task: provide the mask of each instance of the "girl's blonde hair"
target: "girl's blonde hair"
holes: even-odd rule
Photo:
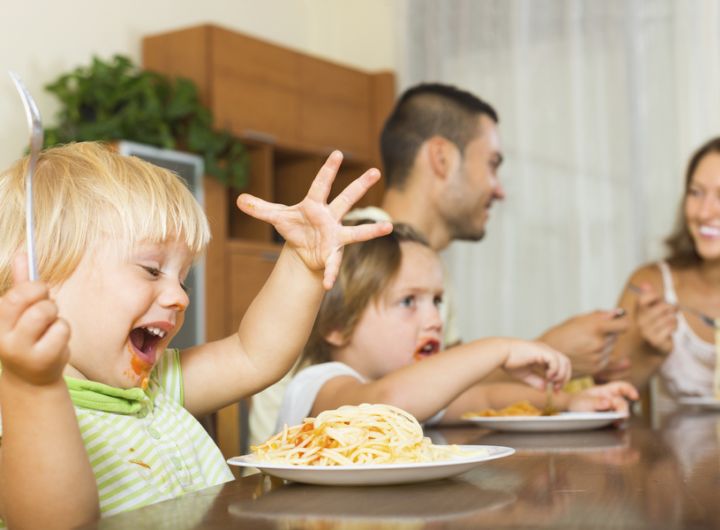
[[[126,254],[139,241],[160,242],[181,237],[196,256],[203,251],[211,237],[206,216],[182,179],[172,172],[136,158],[119,155],[103,143],[83,142],[52,148],[41,153],[34,173],[33,186],[36,255],[39,277],[51,285],[62,282],[70,276],[87,250],[96,246],[101,239],[116,240]],[[15,252],[25,247],[25,177],[29,160],[25,157],[0,174],[0,295],[11,287],[11,263]]]
[[[332,331],[339,331],[345,341],[350,338],[359,320],[369,303],[378,301],[388,285],[394,280],[400,268],[402,256],[401,242],[414,242],[425,246],[429,246],[426,240],[408,225],[398,223],[393,225],[393,231],[385,236],[345,247],[340,271],[332,289],[325,294],[308,341],[304,349],[302,360],[298,367],[330,361],[334,346],[325,339]],[[362,220],[349,224],[361,224],[373,221]]]

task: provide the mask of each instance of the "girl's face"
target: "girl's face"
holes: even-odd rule
[[[122,388],[145,386],[150,372],[164,350],[183,324],[184,316],[189,300],[182,283],[189,272],[193,257],[185,242],[171,240],[163,243],[141,243],[135,246],[127,257],[117,252],[119,246],[108,241],[93,252],[88,252],[68,280],[52,289],[52,294],[58,304],[60,317],[64,318],[71,326],[70,348],[71,356],[65,375],[83,378]]]
[[[378,379],[391,372],[439,351],[442,345],[442,322],[439,310],[443,293],[443,273],[440,261],[436,253],[427,247],[414,242],[402,242],[401,246],[402,254],[401,265],[397,275],[376,302],[371,302],[365,309],[348,342],[334,352],[334,359],[348,364],[369,379]]]
[[[685,214],[689,230],[699,254],[704,260],[715,260],[720,259],[720,153],[709,153],[701,159],[692,176],[685,202]]]

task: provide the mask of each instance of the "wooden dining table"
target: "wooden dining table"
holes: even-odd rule
[[[471,426],[459,426],[426,432],[437,443],[495,445],[512,447],[517,451],[509,457],[483,462],[464,474],[447,479],[401,485],[359,486],[321,486],[287,482],[257,473],[221,485],[129,512],[113,515],[83,529],[225,529],[229,528],[266,529],[478,529],[541,528],[564,529],[695,529],[720,528],[720,413],[684,409],[651,421],[636,417],[619,426],[587,431],[517,433],[491,431]]]

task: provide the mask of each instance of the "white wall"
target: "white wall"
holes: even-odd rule
[[[45,124],[52,124],[57,107],[55,99],[42,87],[62,73],[89,63],[93,55],[107,58],[117,53],[129,56],[139,64],[142,36],[205,23],[213,23],[285,46],[351,66],[369,70],[397,69],[394,30],[396,3],[392,0],[127,0],[117,2],[90,0],[66,0],[62,3],[43,0],[8,0],[3,2],[0,18],[0,103],[0,170],[22,155],[28,140],[27,126],[19,98],[5,70],[13,70],[20,75],[36,100]]]

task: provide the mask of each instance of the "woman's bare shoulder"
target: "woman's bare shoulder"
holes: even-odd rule
[[[657,262],[643,264],[633,272],[628,279],[626,287],[633,285],[640,288],[643,284],[647,284],[655,288],[662,288],[662,274]]]

